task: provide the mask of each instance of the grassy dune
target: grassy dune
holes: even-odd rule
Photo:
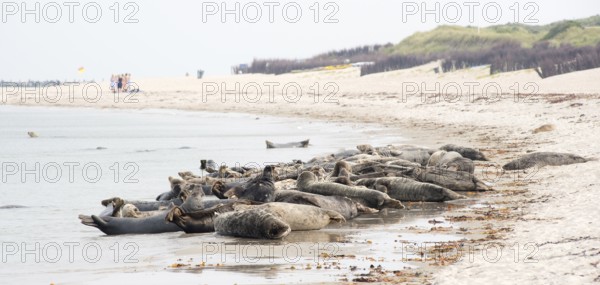
[[[585,19],[562,21],[540,26],[517,24],[509,24],[492,26],[484,28],[455,26],[441,26],[431,31],[415,33],[397,44],[387,48],[383,51],[389,54],[397,54],[408,55],[450,52],[455,50],[468,51],[476,51],[494,47],[499,44],[509,42],[518,43],[525,48],[533,47],[537,43],[547,41],[553,46],[559,46],[563,44],[569,44],[577,47],[595,45],[600,43],[600,14]]]

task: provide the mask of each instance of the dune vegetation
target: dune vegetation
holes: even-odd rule
[[[319,69],[346,67],[351,63],[369,62],[369,64],[360,64],[362,75],[407,68],[438,60],[442,61],[441,71],[445,72],[489,64],[491,74],[527,69],[535,69],[542,78],[582,70],[600,67],[600,15],[582,19],[562,21],[544,25],[505,24],[481,28],[470,26],[465,27],[444,25],[427,32],[418,32],[404,39],[400,43],[357,47],[327,52],[307,59],[255,59],[248,69],[249,73],[279,74]]]

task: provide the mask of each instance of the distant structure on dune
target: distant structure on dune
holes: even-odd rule
[[[244,74],[249,73],[249,65],[247,64],[239,64],[235,66],[232,66],[231,70],[232,74]]]

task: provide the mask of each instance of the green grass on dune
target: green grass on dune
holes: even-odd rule
[[[576,46],[588,46],[600,43],[600,15],[578,20],[557,22],[541,26],[517,24],[509,24],[492,26],[483,28],[455,26],[441,26],[431,31],[415,33],[397,44],[390,47],[385,50],[387,54],[425,54],[449,52],[458,50],[465,51],[474,51],[487,49],[503,43],[518,43],[525,48],[529,48],[537,43],[545,41],[556,47],[565,44]]]

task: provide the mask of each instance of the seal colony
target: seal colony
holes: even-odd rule
[[[179,172],[180,178],[169,177],[170,190],[158,195],[154,201],[142,201],[128,200],[117,197],[106,199],[100,202],[106,208],[97,215],[79,215],[81,223],[98,229],[107,235],[130,234],[145,234],[183,231],[187,233],[199,233],[214,232],[223,235],[262,239],[283,239],[292,231],[320,230],[332,223],[343,223],[364,213],[376,213],[382,209],[405,210],[404,202],[429,202],[438,203],[467,198],[460,191],[488,191],[493,190],[489,184],[477,178],[474,160],[490,162],[483,153],[473,148],[451,145],[446,145],[437,150],[428,148],[404,145],[379,147],[360,145],[354,149],[317,157],[305,162],[299,160],[266,166],[262,169],[237,167],[218,166],[211,160],[203,162],[204,169],[211,169],[206,176],[198,176],[189,171]],[[503,171],[586,162],[589,160],[572,154],[542,152],[529,154],[503,165]]]

